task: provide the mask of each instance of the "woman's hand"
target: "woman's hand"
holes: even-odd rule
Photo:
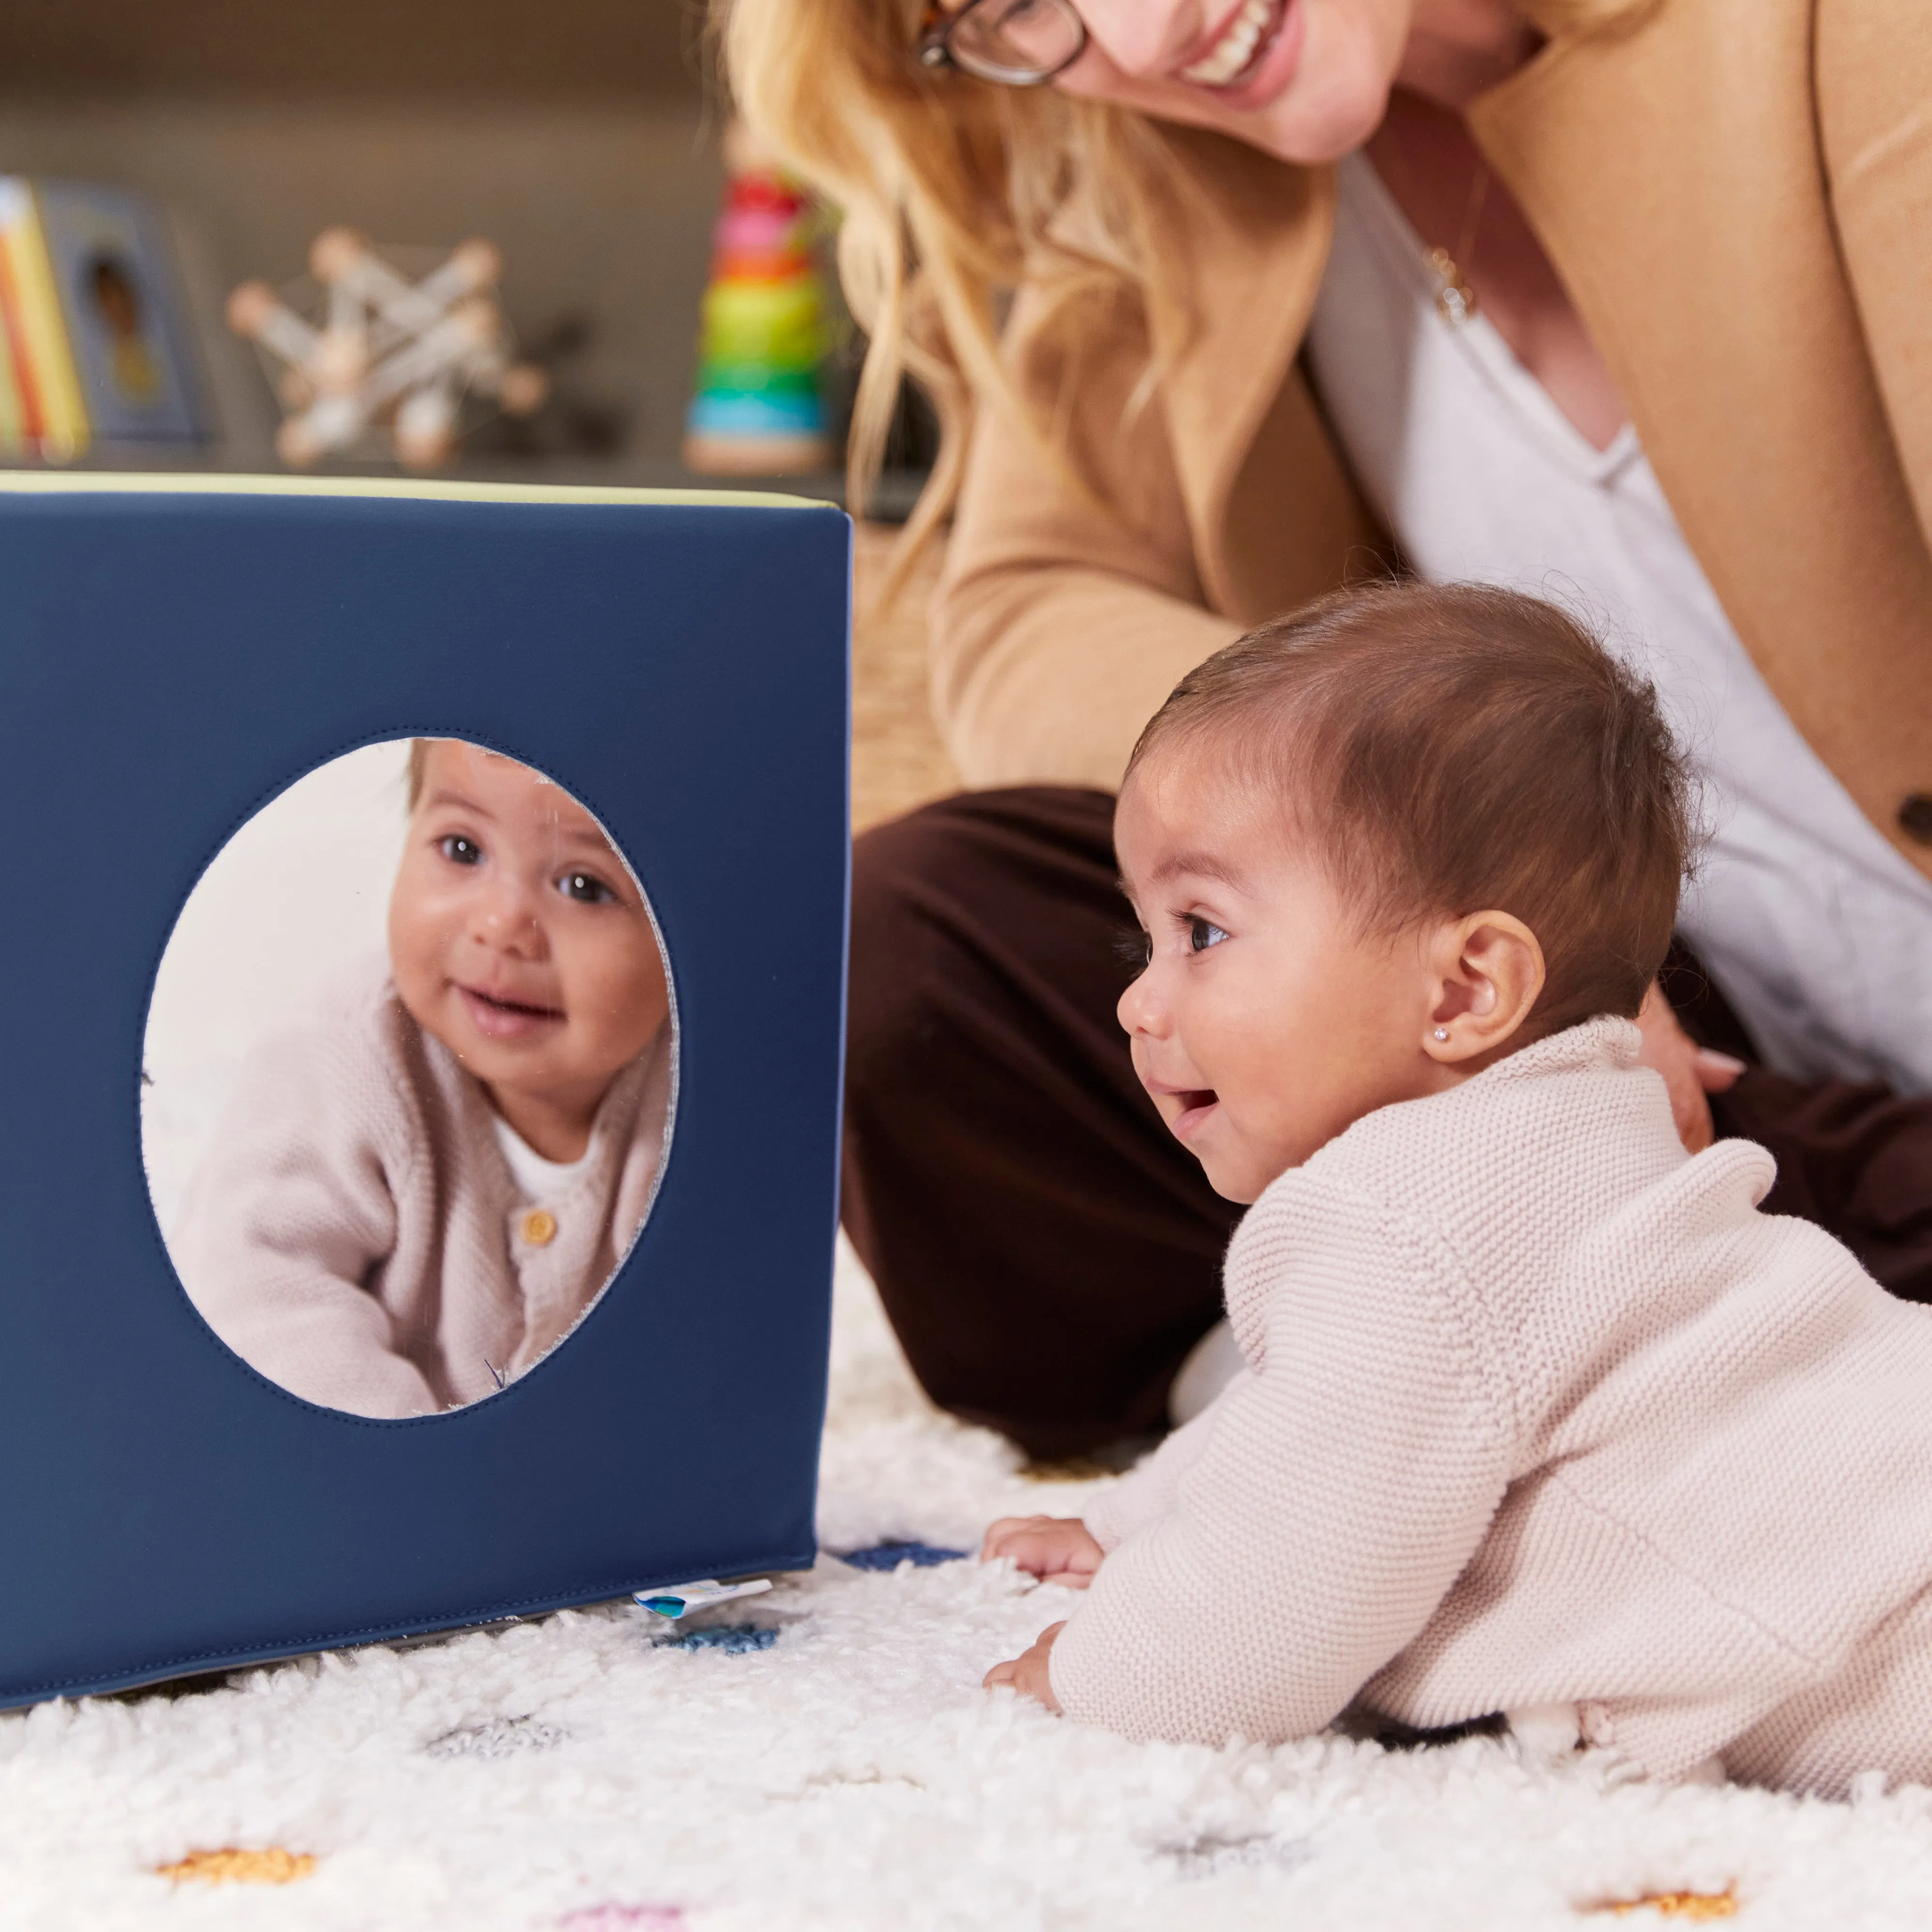
[[[982,1688],[1010,1687],[1023,1696],[1030,1698],[1057,1714],[1061,1711],[1051,1685],[1048,1664],[1052,1646],[1064,1625],[1064,1622],[1048,1626],[1027,1652],[1017,1659],[995,1665],[985,1676]],[[1032,1519],[1037,1522],[1052,1519]]]
[[[1708,1094],[1726,1093],[1745,1070],[1745,1064],[1729,1055],[1696,1046],[1684,1031],[1658,985],[1653,981],[1636,1019],[1643,1036],[1640,1061],[1661,1074],[1669,1090],[1675,1124],[1683,1144],[1694,1154],[1707,1149],[1714,1137]]]
[[[1005,1557],[1042,1581],[1080,1588],[1087,1588],[1104,1558],[1103,1550],[1081,1520],[1040,1516],[1001,1519],[987,1531],[980,1556],[982,1562]]]

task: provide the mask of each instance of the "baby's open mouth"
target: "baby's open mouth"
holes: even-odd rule
[[[458,984],[456,988],[478,1030],[491,1038],[506,1039],[520,1037],[563,1021],[566,1016],[562,1009],[536,1002],[518,1000]]]
[[[1189,1126],[1198,1124],[1202,1117],[1218,1102],[1218,1094],[1214,1089],[1179,1090],[1173,1096],[1180,1104],[1180,1110],[1173,1121],[1173,1130],[1178,1134],[1185,1132]]]

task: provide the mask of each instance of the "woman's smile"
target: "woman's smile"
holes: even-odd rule
[[[1295,0],[1243,0],[1232,16],[1222,23],[1206,52],[1179,69],[1180,77],[1194,84],[1220,89],[1233,88],[1252,78],[1274,44],[1286,16]]]

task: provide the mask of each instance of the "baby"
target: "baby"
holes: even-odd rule
[[[1115,835],[1126,887],[1147,934],[1147,964],[1119,1003],[1138,1073],[1163,1117],[1224,1196],[1252,1204],[1226,1262],[1227,1307],[1245,1365],[1210,1406],[1076,1520],[1010,1520],[993,1526],[984,1552],[1088,1593],[1071,1617],[986,1680],[1140,1738],[1283,1741],[1322,1730],[1352,1703],[1407,1726],[1448,1726],[1500,1712],[1618,1750],[1654,1777],[1678,1777],[1714,1759],[1735,1778],[1836,1796],[1864,1768],[1932,1779],[1932,1311],[1894,1301],[1816,1226],[1757,1212],[1774,1170],[1762,1149],[1736,1140],[1687,1154],[1658,1076],[1636,1065],[1638,1006],[1666,952],[1691,838],[1688,786],[1653,694],[1554,608],[1501,591],[1393,586],[1334,598],[1251,633],[1187,676],[1141,738],[1118,801]]]
[[[226,1115],[189,1186],[170,1248],[190,1296],[219,1336],[266,1376],[309,1400],[368,1417],[435,1413],[486,1396],[526,1371],[570,1330],[627,1250],[647,1210],[663,1153],[672,1071],[666,975],[651,920],[630,873],[587,812],[538,772],[460,741],[436,740],[411,746],[407,839],[389,904],[388,951],[346,976],[249,1057]]]

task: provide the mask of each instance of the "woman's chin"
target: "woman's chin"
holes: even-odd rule
[[[1240,117],[1251,125],[1242,136],[1285,161],[1308,166],[1330,164],[1364,146],[1387,115],[1396,71],[1392,52],[1370,34],[1336,34],[1330,20],[1318,15],[1310,22],[1310,42],[1292,82],[1271,101]]]
[[[1300,103],[1292,127],[1285,130],[1280,158],[1310,166],[1330,164],[1363,148],[1378,129],[1388,112],[1391,87],[1384,83],[1362,86],[1333,86],[1313,100]]]

